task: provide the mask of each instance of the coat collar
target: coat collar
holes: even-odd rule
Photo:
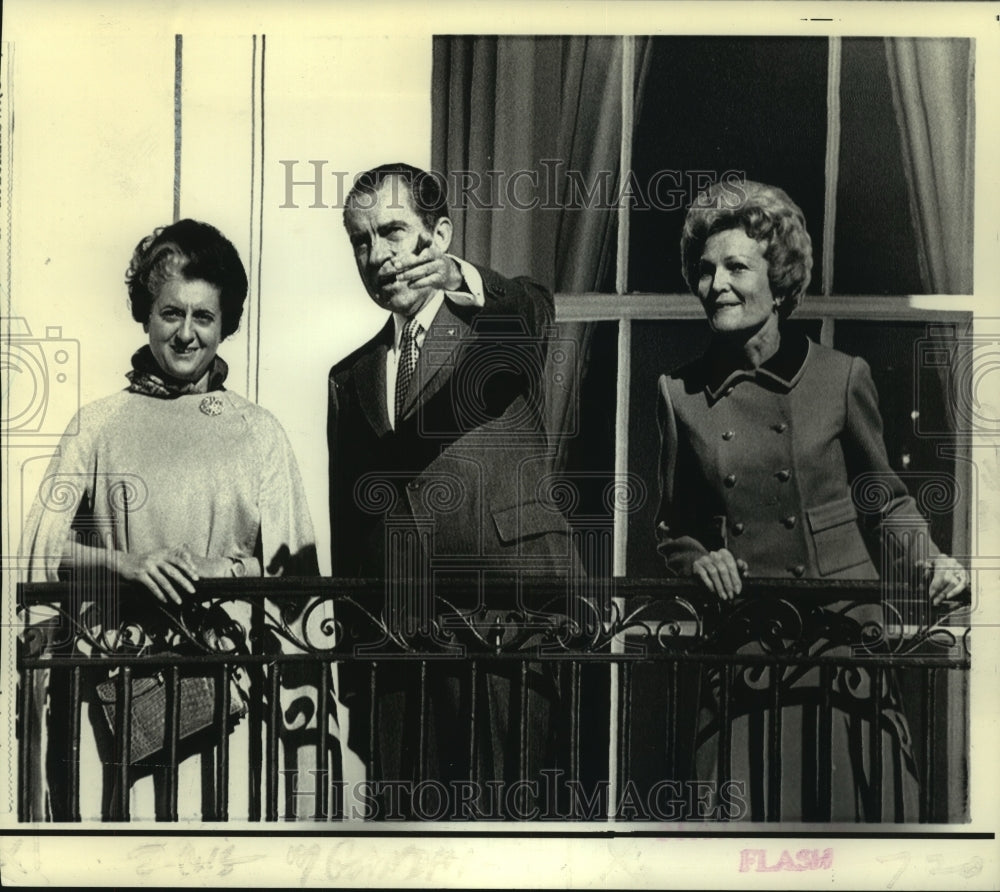
[[[703,373],[706,393],[712,401],[717,400],[727,388],[743,380],[760,380],[768,382],[785,392],[790,391],[798,382],[804,370],[810,350],[810,341],[804,334],[787,332],[782,333],[781,341],[778,351],[755,371],[737,367],[732,356],[719,341],[714,341],[703,358]]]

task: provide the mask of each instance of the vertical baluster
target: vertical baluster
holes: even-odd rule
[[[326,669],[329,698],[332,702],[333,719],[338,728],[337,734],[333,736],[326,732],[328,767],[330,780],[327,788],[334,797],[328,811],[330,820],[344,821],[346,813],[347,787],[344,777],[344,769],[341,748],[339,721],[336,711],[336,697],[335,693],[336,685],[334,679],[336,662],[327,659],[324,663]]]
[[[327,820],[328,792],[330,779],[328,775],[329,763],[327,752],[328,724],[329,720],[328,710],[329,686],[329,664],[321,661],[318,665],[317,704],[317,737],[315,757],[316,767],[316,793],[314,797],[315,807],[314,816],[315,820]]]
[[[367,777],[370,782],[379,780],[378,773],[377,752],[378,731],[377,686],[377,673],[378,663],[373,661],[370,668],[369,715],[369,741],[367,769]]]
[[[717,778],[717,800],[721,805],[722,799],[720,793],[730,779],[731,769],[732,734],[732,717],[731,712],[733,665],[725,663],[720,666],[719,691],[719,724]],[[728,817],[728,809],[725,815],[719,815],[723,818]]]
[[[666,763],[669,780],[677,780],[679,771],[677,748],[678,744],[677,729],[677,724],[679,712],[678,697],[678,663],[674,661],[665,662],[665,689],[667,700],[665,712],[667,724],[665,737],[666,751]]]
[[[832,737],[833,733],[832,710],[833,667],[827,664],[820,667],[820,701],[819,724],[817,736],[817,783],[816,800],[818,808],[817,819],[825,822],[832,819]]]
[[[116,767],[116,808],[113,816],[115,820],[126,821],[130,820],[130,792],[129,788],[131,747],[132,667],[123,664],[119,669],[117,692],[118,708],[116,714],[116,736],[115,745]]]
[[[473,658],[470,662],[470,725],[469,748],[469,772],[468,777],[472,785],[476,783],[478,778],[477,753],[477,742],[476,738],[477,730],[477,710],[478,698],[477,694],[478,676],[478,661]]]
[[[631,742],[631,719],[632,699],[631,695],[632,681],[632,664],[626,660],[622,660],[619,664],[620,693],[619,702],[619,724],[618,745],[619,755],[617,764],[618,772],[618,793],[620,802],[630,774]],[[619,817],[616,811],[613,816]]]
[[[280,681],[280,662],[274,661],[268,668],[268,707],[266,745],[266,766],[265,789],[266,796],[265,817],[266,821],[276,821],[278,817],[278,794],[277,775],[278,753],[278,723],[280,719],[279,701]]]
[[[19,800],[18,819],[23,822],[32,819],[38,819],[42,816],[31,814],[31,804],[34,791],[31,782],[35,775],[31,770],[32,757],[39,759],[40,769],[37,773],[38,777],[45,778],[45,756],[43,752],[34,752],[30,746],[33,711],[35,707],[33,694],[34,678],[34,669],[24,667],[21,672],[21,687],[19,691],[21,728],[21,736],[19,750]]]
[[[528,745],[528,686],[527,682],[528,670],[528,662],[523,660],[520,663],[519,738],[518,779],[528,779],[527,755]]]
[[[216,819],[220,821],[228,821],[229,781],[229,717],[231,701],[231,693],[229,681],[230,664],[223,664],[221,671],[217,679],[218,701],[220,705],[218,755],[216,785]]]
[[[920,671],[924,687],[924,716],[925,750],[924,761],[925,765],[924,782],[921,791],[920,814],[919,818],[921,822],[933,822],[936,817],[933,812],[935,785],[935,743],[937,711],[936,706],[936,691],[937,669],[928,669]]]
[[[419,690],[419,717],[418,740],[418,758],[416,778],[416,785],[422,783],[426,776],[427,738],[428,733],[427,696],[427,673],[428,665],[426,660],[421,660],[420,665]]]
[[[178,821],[178,772],[181,695],[180,678],[180,666],[174,665],[166,669],[168,714],[167,719],[167,756],[166,797],[168,805],[168,821]]]
[[[882,817],[883,747],[881,721],[883,700],[882,689],[884,670],[881,666],[875,666],[872,672],[872,700],[871,767],[870,790],[872,790],[872,814],[868,820],[881,823]]]
[[[771,666],[771,696],[770,713],[771,720],[768,759],[769,767],[768,788],[768,821],[781,821],[781,782],[782,778],[781,755],[782,720],[781,711],[781,692],[780,687],[783,674],[783,666]]]
[[[580,716],[579,712],[580,690],[580,661],[573,660],[570,665],[569,741],[569,779],[574,782],[580,780]],[[573,817],[580,817],[574,807]],[[578,799],[574,796],[574,806],[578,803]]]
[[[263,704],[264,676],[262,667],[257,664],[247,664],[244,669],[248,676],[250,693],[247,716],[249,741],[248,746],[248,817],[250,821],[260,822],[262,812],[261,791],[263,752],[262,744],[263,724]],[[259,599],[253,599],[251,602],[250,641],[255,652],[264,635],[264,603]]]
[[[69,742],[67,807],[70,821],[77,822],[81,821],[79,796],[80,788],[80,743],[81,727],[80,723],[81,711],[81,667],[76,666],[71,671],[70,709],[69,718]]]

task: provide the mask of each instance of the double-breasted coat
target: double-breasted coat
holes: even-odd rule
[[[887,459],[874,383],[865,361],[786,333],[776,354],[753,372],[734,367],[716,343],[700,359],[660,379],[658,412],[661,435],[661,499],[656,520],[657,547],[672,574],[690,575],[697,557],[724,547],[746,563],[748,576],[766,578],[878,579],[886,571],[885,560],[904,566],[937,553],[919,509]],[[825,813],[826,803],[817,801],[817,753],[824,747],[820,706],[824,692],[832,710],[829,737],[832,775],[830,813],[832,820],[915,819],[917,784],[909,732],[892,674],[838,666],[824,685],[818,669],[738,667],[727,691],[730,745],[728,776],[742,785],[747,817],[761,821],[772,798],[768,730],[772,684],[782,689],[780,812],[782,820],[809,820]],[[717,778],[722,694],[719,671],[704,672],[692,767],[701,779]],[[829,607],[846,621],[861,623],[882,618],[877,605],[844,603]],[[878,703],[883,760],[880,783],[872,781],[873,703]],[[820,639],[809,646],[811,654],[845,655],[835,642]],[[739,653],[760,653],[761,645],[748,642]]]
[[[656,530],[658,548],[671,571],[687,576],[699,555],[724,547],[747,562],[752,577],[876,579],[880,576],[881,532],[892,531],[892,542],[903,542],[903,531],[910,531],[910,554],[894,553],[899,560],[914,560],[913,542],[925,542],[926,556],[937,554],[920,511],[887,459],[875,387],[866,361],[788,334],[775,355],[753,374],[727,367],[718,349],[659,381],[659,420],[661,432],[661,498]]]

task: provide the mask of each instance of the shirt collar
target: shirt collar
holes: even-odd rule
[[[720,342],[713,342],[704,357],[704,371],[705,389],[709,397],[714,401],[729,387],[742,380],[763,380],[772,383],[785,392],[790,391],[798,382],[804,370],[810,349],[810,341],[804,334],[784,332],[776,353],[755,370],[744,369],[737,366],[731,353],[726,350]]]
[[[417,320],[424,332],[428,331],[445,297],[444,291],[438,290],[429,298],[415,315]],[[394,328],[393,348],[398,352],[403,329],[408,321],[409,317],[393,312]]]

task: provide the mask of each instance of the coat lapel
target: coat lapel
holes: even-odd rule
[[[393,321],[391,316],[387,324],[374,341],[373,348],[362,356],[355,367],[354,374],[360,403],[369,422],[377,435],[381,436],[390,430],[390,426],[386,402],[386,359],[388,348],[393,336]]]
[[[410,383],[403,409],[403,417],[408,416],[418,404],[425,404],[444,386],[453,370],[456,351],[464,342],[470,330],[470,325],[454,313],[451,304],[446,298],[437,313],[425,337],[423,346],[420,352],[415,373]]]

